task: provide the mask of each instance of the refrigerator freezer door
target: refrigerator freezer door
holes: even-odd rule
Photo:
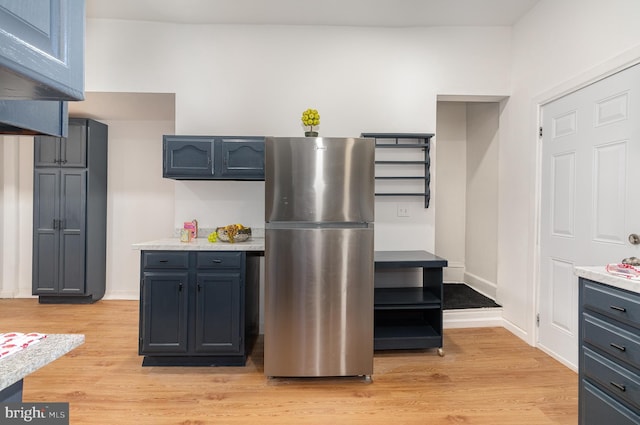
[[[267,137],[265,148],[265,222],[285,221],[292,222],[374,222],[374,167],[375,139],[355,138],[281,138]]]
[[[264,375],[275,377],[310,377],[372,375],[373,368],[373,227],[348,229],[313,229],[307,228],[266,230],[265,293],[265,324]]]

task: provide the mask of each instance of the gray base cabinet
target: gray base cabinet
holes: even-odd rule
[[[106,269],[107,157],[107,126],[96,121],[85,119],[71,119],[69,123],[69,138],[42,136],[34,138],[34,193],[32,291],[33,295],[38,295],[40,303],[90,303],[101,299],[105,293]]]
[[[216,365],[241,366],[245,364],[247,355],[258,332],[258,295],[259,257],[240,251],[142,251],[141,256],[141,276],[139,354],[145,356],[143,366],[171,365],[202,366]]]
[[[214,136],[194,136],[164,135],[163,140],[163,177],[180,180],[264,180],[264,137]]]
[[[579,332],[580,337],[579,360],[579,424],[584,425],[607,425],[640,424],[640,295],[580,277],[579,284],[580,311]]]

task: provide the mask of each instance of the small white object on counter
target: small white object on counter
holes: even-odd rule
[[[209,242],[207,238],[199,238],[193,239],[189,242],[181,242],[179,238],[168,238],[138,243],[132,245],[133,249],[140,250],[165,250],[188,251],[263,251],[265,243],[264,237],[256,237],[252,236],[249,240],[242,242],[229,243],[220,241],[213,243]]]
[[[574,270],[575,275],[594,281],[609,285],[621,289],[631,291],[636,293],[640,293],[640,281],[628,279],[623,277],[619,277],[606,271],[606,266],[594,266],[592,267],[575,267]]]

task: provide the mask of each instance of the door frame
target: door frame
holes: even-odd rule
[[[534,195],[535,199],[535,219],[533,233],[535,237],[533,241],[533,280],[532,309],[530,313],[530,325],[533,332],[531,341],[533,345],[576,372],[578,365],[567,364],[562,358],[556,357],[554,353],[544,349],[539,342],[539,329],[536,318],[539,308],[541,252],[540,239],[541,235],[542,161],[542,138],[537,130],[542,126],[542,107],[562,97],[583,89],[587,86],[602,80],[610,76],[640,63],[640,45],[610,59],[578,76],[570,79],[559,85],[534,97],[532,103],[532,114],[536,126],[532,130],[535,135],[536,150],[535,181]]]

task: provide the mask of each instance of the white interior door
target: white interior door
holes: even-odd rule
[[[539,294],[538,302],[539,316],[538,345],[563,363],[578,368],[578,280],[573,271],[573,266],[596,266],[621,261],[624,257],[640,256],[640,245],[631,245],[628,239],[630,233],[640,233],[640,118],[640,64],[622,71],[544,106],[542,110],[543,126],[542,159],[540,247]]]

